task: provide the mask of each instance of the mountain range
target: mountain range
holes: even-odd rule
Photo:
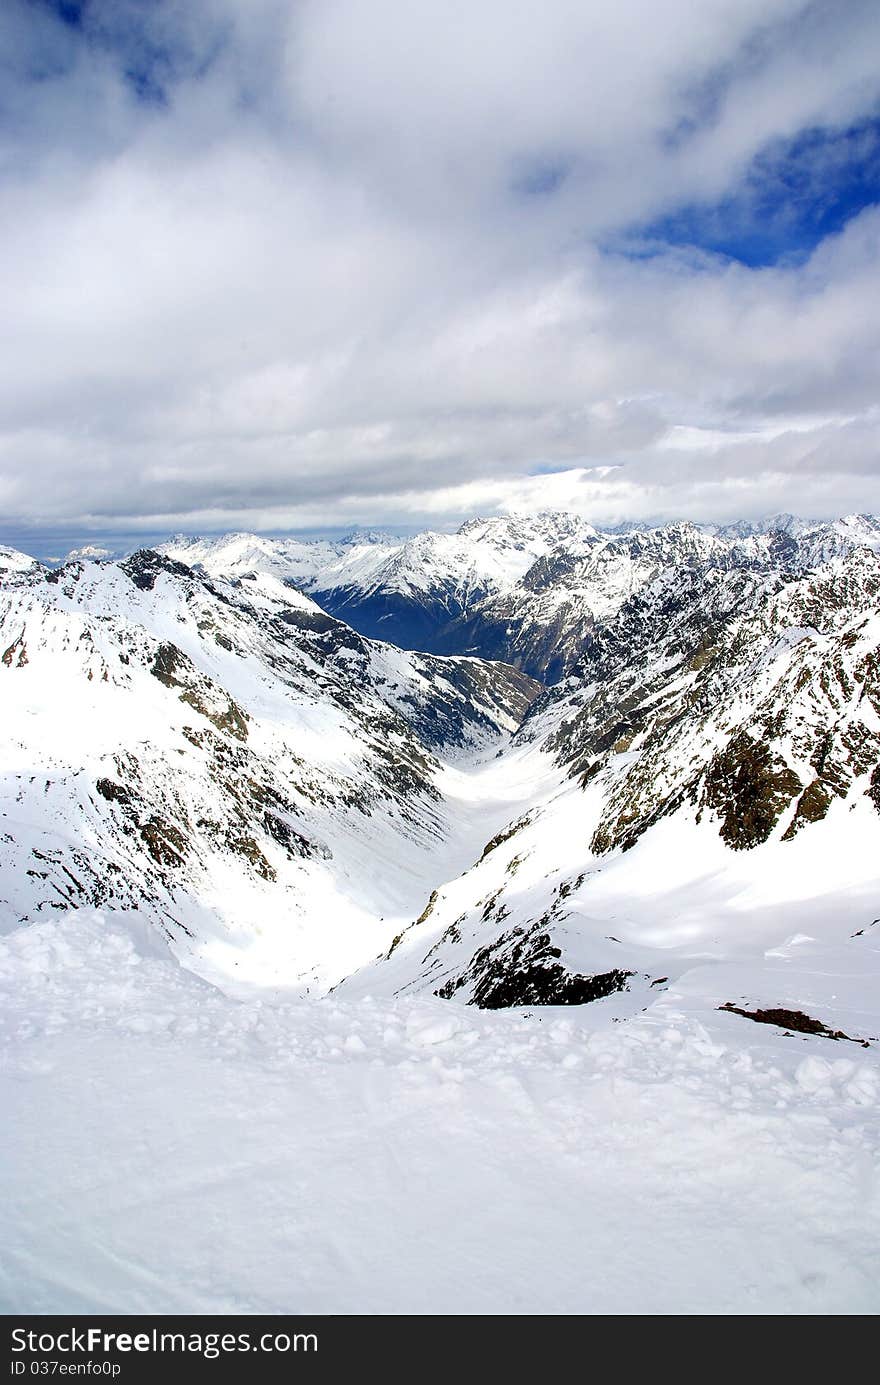
[[[600,531],[574,514],[550,512],[465,522],[456,534],[426,532],[405,540],[381,533],[357,531],[337,543],[268,539],[242,533],[207,540],[179,537],[162,546],[163,553],[214,576],[230,577],[253,570],[270,572],[312,596],[321,607],[369,637],[428,652],[497,658],[547,683],[558,682],[573,667],[594,626],[611,618],[626,599],[669,569],[704,571],[737,567],[758,571],[808,571],[823,561],[864,546],[880,551],[880,524],[873,516],[855,515],[830,523],[807,523],[783,514],[762,522],[702,527],[689,522],[643,529],[628,525],[617,531]]]
[[[0,1305],[15,1313],[873,1313],[878,1309],[876,1163],[880,1060],[880,523],[866,515],[817,526],[781,516],[764,525],[593,528],[574,515],[475,520],[453,535],[356,534],[333,544],[242,535],[181,540],[112,560],[85,550],[57,568],[0,548],[0,1156],[9,1192],[3,1206]]]
[[[140,911],[192,969],[226,987],[426,993],[488,1007],[604,1000],[625,1012],[703,958],[818,928],[815,915],[834,914],[834,944],[872,925],[880,806],[880,521],[865,515],[815,525],[779,515],[767,523],[598,530],[572,514],[470,520],[455,534],[426,533],[407,540],[358,531],[341,542],[276,540],[244,534],[174,540],[115,562],[78,559],[52,570],[11,549],[0,550],[4,770],[0,833],[0,903],[7,927],[86,907]]]

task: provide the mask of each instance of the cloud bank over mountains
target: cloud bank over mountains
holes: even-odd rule
[[[307,527],[361,521],[444,526],[469,513],[552,506],[579,511],[599,523],[645,517],[735,518],[786,509],[816,516],[878,507],[880,227],[880,12],[873,3],[788,0],[620,0],[614,7],[581,1],[257,0],[89,0],[42,4],[11,0],[1,12],[0,268],[6,328],[0,376],[0,509],[11,526],[83,531]]]

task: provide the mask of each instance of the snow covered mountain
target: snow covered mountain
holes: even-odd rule
[[[610,997],[612,1012],[625,1015],[643,1007],[655,988],[691,972],[700,959],[752,954],[752,988],[760,989],[764,949],[799,932],[837,950],[835,968],[855,968],[876,919],[880,833],[880,556],[862,548],[805,576],[743,568],[667,571],[625,602],[612,620],[594,633],[573,676],[534,703],[505,760],[503,773],[530,773],[536,790],[530,807],[487,843],[470,871],[437,887],[419,918],[381,959],[348,986],[402,994],[426,992],[483,1006],[573,1004]],[[876,1033],[877,1020],[865,1012],[861,1032]],[[828,1020],[835,1010],[828,993],[819,1006]],[[779,1007],[780,997],[750,995]]]
[[[235,536],[50,570],[11,550],[0,550],[0,1076],[0,1154],[7,1177],[0,1306],[12,1312],[707,1312],[875,1312],[880,1072],[880,548],[876,520],[599,531],[546,516],[402,542],[378,535],[321,545]],[[471,649],[497,650],[558,679],[544,687],[507,662],[402,650],[359,633],[320,606],[341,590],[375,599]]]
[[[141,910],[204,974],[325,987],[381,945],[396,915],[408,916],[425,890],[438,840],[455,845],[460,831],[438,786],[458,756],[495,750],[521,719],[538,686],[508,666],[406,653],[366,640],[267,573],[217,583],[147,550],[119,564],[79,563],[51,572],[12,554],[5,557],[0,614],[3,768],[0,820],[0,905],[8,925],[87,905]]]
[[[10,582],[18,575],[34,573],[39,569],[40,565],[35,559],[21,552],[0,544],[0,577],[6,582]]]
[[[466,522],[456,534],[426,532],[406,540],[368,531],[356,531],[340,542],[272,540],[237,533],[210,540],[174,539],[160,549],[170,557],[197,566],[214,576],[233,576],[249,569],[273,572],[311,594],[326,611],[340,617],[369,637],[386,639],[405,648],[461,653],[462,640],[442,634],[449,623],[485,598],[512,589],[539,558],[561,544],[575,544],[594,534],[593,529],[572,515],[548,513],[530,517],[479,519]]]
[[[491,1006],[635,992],[671,971],[665,931],[657,964],[638,919],[596,933],[610,880],[626,902],[641,896],[641,860],[669,838],[671,867],[651,885],[657,919],[683,907],[701,918],[693,937],[730,936],[729,902],[761,876],[790,903],[824,851],[851,882],[873,879],[880,790],[877,672],[880,524],[865,516],[816,527],[782,519],[769,533],[745,524],[720,533],[684,524],[604,535],[570,516],[543,515],[531,520],[474,521],[455,535],[358,535],[338,543],[266,540],[246,535],[170,542],[164,555],[145,550],[119,563],[76,563],[52,572],[9,550],[4,559],[0,647],[4,708],[3,901],[11,919],[30,920],[73,907],[139,908],[162,927],[191,967],[224,981],[326,989],[366,966],[366,986],[388,992],[414,989]],[[308,585],[321,597],[393,592],[433,625],[427,643],[463,645],[472,657],[407,652],[357,633],[301,592]],[[545,691],[508,660],[566,675]],[[688,872],[701,860],[712,861],[710,903]],[[459,611],[441,627],[437,609]]]
[[[467,521],[456,534],[425,533],[404,541],[383,534],[357,533],[337,543],[270,540],[251,535],[230,535],[208,540],[174,539],[161,548],[169,557],[200,567],[213,576],[233,576],[249,570],[270,572],[309,593],[321,607],[370,637],[386,639],[406,648],[445,654],[466,654],[505,661],[547,683],[557,682],[572,669],[594,624],[609,620],[625,600],[666,570],[750,568],[761,571],[804,571],[863,546],[880,552],[880,520],[860,514],[829,523],[810,523],[785,516],[722,527],[686,523],[600,532],[578,517],[556,511],[540,514]]]

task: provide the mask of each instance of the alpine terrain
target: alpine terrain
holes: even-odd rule
[[[630,1313],[854,1313],[880,1310],[876,1255],[880,1202],[880,519],[596,528],[572,513],[471,519],[456,532],[401,537],[357,530],[340,541],[183,536],[113,561],[81,551],[57,568],[0,548],[0,967],[6,1199],[0,1297],[6,1312]]]

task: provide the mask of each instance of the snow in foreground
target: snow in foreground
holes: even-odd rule
[[[715,1008],[736,987],[735,964],[697,967],[629,1022],[614,1023],[601,1003],[586,1007],[486,1013],[436,1000],[236,1002],[179,966],[134,916],[84,912],[16,931],[0,941],[2,1152],[7,1184],[0,1230],[0,1309],[7,1312],[631,1313],[851,1313],[878,1311],[878,1048],[784,1033]],[[789,950],[801,972],[812,965],[843,999],[849,987],[877,986],[878,952],[866,939],[859,978],[834,973],[836,955],[805,943]]]

